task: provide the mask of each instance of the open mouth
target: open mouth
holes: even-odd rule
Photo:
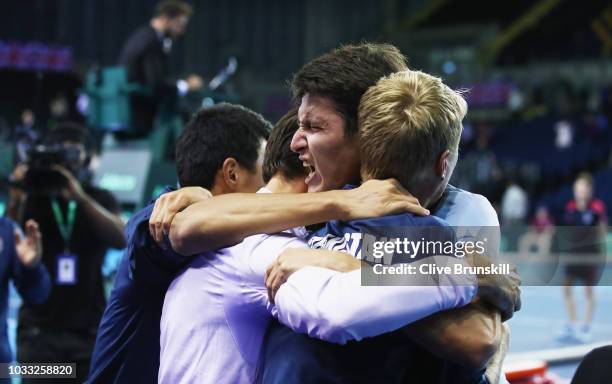
[[[300,156],[300,159],[307,173],[307,175],[304,181],[308,188],[310,192],[314,191],[319,188],[323,181],[321,175],[319,171],[314,163],[311,159],[305,156]]]
[[[314,177],[316,173],[316,170],[314,166],[310,165],[305,163],[304,165],[308,172],[308,174],[305,180],[305,183],[308,184]]]

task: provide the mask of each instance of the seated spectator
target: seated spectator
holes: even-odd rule
[[[537,209],[534,217],[530,223],[528,232],[522,236],[519,242],[519,252],[523,255],[534,251],[539,254],[547,254],[550,250],[551,241],[554,233],[554,224],[552,219],[546,206],[540,206]]]

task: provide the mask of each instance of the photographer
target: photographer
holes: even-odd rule
[[[14,173],[9,214],[19,222],[32,218],[39,222],[43,240],[42,261],[51,275],[52,285],[50,297],[45,303],[38,305],[24,304],[20,310],[17,342],[19,362],[76,362],[77,379],[85,380],[88,371],[90,358],[95,340],[95,331],[105,306],[101,266],[108,247],[121,248],[126,244],[123,233],[124,224],[119,216],[119,205],[109,192],[92,186],[87,182],[88,144],[86,131],[77,124],[64,123],[48,133],[42,145],[31,149],[27,165],[18,166]]]

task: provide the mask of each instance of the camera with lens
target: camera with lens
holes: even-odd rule
[[[65,168],[75,175],[78,175],[81,155],[81,150],[75,147],[67,147],[60,144],[56,145],[40,145],[32,146],[28,152],[26,164],[28,165],[28,170],[22,183],[22,188],[29,193],[36,193],[51,194],[58,193],[67,186],[67,179],[63,174],[54,168],[56,166],[61,166]]]

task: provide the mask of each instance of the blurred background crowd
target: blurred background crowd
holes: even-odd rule
[[[202,0],[192,3],[196,17],[188,26],[184,38],[173,41],[169,72],[177,78],[194,73],[204,79],[204,87],[180,100],[180,111],[185,119],[201,104],[222,100],[239,101],[274,121],[286,111],[291,103],[285,82],[300,65],[317,54],[342,43],[366,40],[392,42],[406,54],[412,67],[441,76],[456,88],[467,88],[470,112],[464,125],[461,160],[453,183],[488,197],[498,209],[502,219],[528,221],[541,205],[556,219],[570,196],[570,185],[578,172],[591,171],[597,186],[596,194],[610,205],[610,146],[612,139],[609,126],[612,115],[611,22],[612,8],[602,0],[578,4],[572,1],[519,1],[501,5],[475,1],[364,1],[358,8],[344,1],[214,3]],[[100,69],[118,64],[125,41],[136,28],[149,20],[155,1],[119,2],[76,1],[35,1],[4,4],[0,26],[0,80],[3,85],[0,97],[0,139],[4,148],[0,167],[6,177],[12,167],[12,144],[26,136],[41,134],[63,120],[86,122],[86,97],[97,91],[87,80]],[[502,210],[504,197],[517,188],[527,194],[526,207]],[[93,131],[98,155],[104,131]],[[152,192],[150,187],[136,205]]]

